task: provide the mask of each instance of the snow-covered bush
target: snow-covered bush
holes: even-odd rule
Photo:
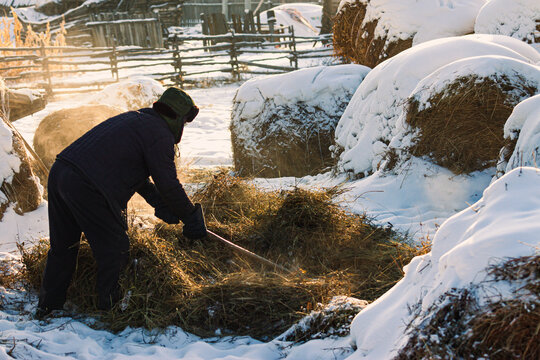
[[[113,84],[106,87],[101,91],[91,97],[88,102],[91,104],[108,105],[129,111],[149,107],[158,99],[165,90],[158,81],[146,77],[140,77],[126,80]]]
[[[540,2],[537,0],[490,0],[480,10],[476,19],[475,28],[475,33],[498,34],[510,36],[526,42],[532,44],[540,51],[540,37],[537,23],[540,22]]]
[[[525,285],[520,281],[509,283],[505,281],[496,281],[488,272],[494,265],[501,264],[507,259],[534,256],[539,246],[540,222],[532,220],[540,217],[540,173],[536,168],[525,167],[513,170],[495,182],[486,189],[481,200],[444,222],[434,237],[430,253],[413,259],[405,269],[405,277],[389,291],[358,314],[353,322],[351,331],[357,350],[354,359],[391,359],[406,345],[414,332],[408,332],[407,327],[411,328],[422,324],[433,312],[433,305],[444,306],[440,301],[446,294],[461,289],[469,289],[482,305],[495,295],[502,300],[519,300],[519,288]],[[485,289],[480,286],[486,280],[491,281]]]
[[[291,73],[251,80],[242,85],[235,96],[232,111],[231,132],[235,169],[243,174],[253,174],[266,177],[285,176],[301,176],[317,172],[333,163],[329,147],[334,143],[334,129],[350,99],[356,89],[370,69],[359,65],[341,65],[330,67],[317,67],[299,70]]]
[[[55,162],[56,155],[78,138],[92,128],[110,117],[120,114],[122,109],[106,105],[85,105],[72,108],[64,109],[53,112],[44,118],[40,123],[35,133],[34,140],[34,149],[46,166],[49,167]]]
[[[512,145],[505,140],[503,134],[504,125],[513,109],[519,102],[540,92],[540,67],[507,57],[489,56],[470,57],[456,61],[440,68],[420,81],[407,100],[406,110],[397,122],[399,133],[391,140],[389,153],[392,158],[385,164],[385,168],[393,168],[404,160],[411,156],[423,157],[458,174],[476,171],[495,166],[502,147]]]
[[[0,125],[0,221],[2,221],[4,215],[10,206],[18,215],[35,210],[43,202],[42,193],[38,178],[33,174],[30,157],[28,155],[22,138],[2,119]]]
[[[373,172],[378,168],[388,150],[388,146],[394,137],[398,134],[397,121],[403,114],[406,108],[407,100],[420,81],[436,70],[455,61],[472,57],[488,55],[509,57],[527,63],[535,63],[540,61],[540,54],[530,46],[516,39],[500,35],[468,35],[468,36],[440,39],[427,42],[411,48],[380,64],[368,74],[355,93],[336,127],[336,153],[339,157],[338,169],[361,177]]]
[[[334,46],[338,55],[343,56],[356,63],[372,67],[410,47],[434,39],[467,34],[473,32],[474,22],[478,12],[486,0],[462,0],[444,1],[422,0],[343,0],[340,5],[340,9],[334,21]]]

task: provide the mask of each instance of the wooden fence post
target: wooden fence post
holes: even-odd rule
[[[292,48],[291,55],[292,55],[291,60],[291,64],[292,66],[294,62],[294,66],[297,71],[298,67],[298,57],[296,43],[294,28],[291,24],[290,28],[291,40],[292,44]]]
[[[176,75],[174,78],[174,82],[176,86],[182,87],[183,85],[182,65],[182,61],[179,49],[178,40],[178,38],[176,34],[174,36],[173,49],[174,47],[173,57],[174,61],[173,66],[175,70]]]
[[[112,54],[108,57],[110,58],[111,70],[112,77],[116,79],[116,81],[119,81],[118,65],[118,61],[116,45],[116,41],[113,37],[112,44]]]
[[[231,75],[236,79],[234,80],[239,80],[240,75],[239,72],[239,68],[236,47],[235,31],[231,31],[231,43],[230,56],[231,60],[230,61],[232,69]]]
[[[52,82],[50,70],[49,63],[47,56],[44,42],[42,41],[40,48],[40,51],[42,59],[43,75],[44,81],[46,81],[45,90],[48,97],[53,95]]]

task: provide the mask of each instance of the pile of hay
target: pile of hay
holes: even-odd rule
[[[434,306],[429,311],[433,313],[419,325],[408,329],[409,341],[396,358],[400,360],[414,359],[453,358],[526,359],[540,359],[540,333],[538,329],[540,322],[540,256],[529,256],[510,260],[490,268],[488,272],[496,282],[506,281],[514,290],[511,298],[491,298],[487,304],[482,304],[476,296],[478,289],[464,289],[445,294],[440,301],[444,306]],[[492,287],[492,283],[483,283],[487,287]]]
[[[295,176],[299,177],[318,173],[334,165],[335,161],[329,148],[334,144],[334,133],[335,127],[354,92],[368,72],[368,68],[357,65],[341,65],[332,67],[318,67],[306,69],[262,79],[256,79],[246,82],[238,91],[234,99],[231,124],[231,137],[235,169],[243,176],[250,175],[266,177]]]
[[[472,32],[477,12],[484,2],[483,0],[455,0],[453,6],[438,6],[431,0],[391,0],[387,1],[367,0],[353,0],[342,2],[341,7],[334,19],[333,32],[333,40],[335,56],[341,57],[358,64],[374,67],[385,60],[398,54],[414,45],[433,39],[466,34]]]
[[[111,330],[121,330],[128,326],[141,326],[152,328],[179,325],[185,330],[203,336],[222,334],[248,335],[260,339],[268,339],[280,334],[301,318],[303,314],[338,294],[351,295],[373,301],[403,276],[400,268],[418,252],[392,231],[375,227],[366,218],[347,214],[332,204],[330,194],[326,192],[310,192],[298,190],[285,194],[262,192],[243,181],[221,173],[194,197],[204,205],[209,228],[219,234],[282,265],[304,269],[292,274],[281,274],[263,271],[258,263],[248,262],[217,241],[193,242],[182,237],[179,226],[158,225],[154,231],[131,230],[131,264],[123,276],[121,284],[124,293],[129,295],[110,313],[102,314],[101,318]],[[67,297],[84,312],[96,315],[93,286],[95,271],[89,247],[83,241],[80,252],[76,275]],[[25,265],[24,277],[33,288],[39,286],[47,248],[46,242],[24,253],[22,258]]]
[[[540,70],[534,67],[514,60],[486,58],[462,61],[455,65],[448,65],[454,70],[461,66],[475,69],[468,75],[462,76],[458,73],[442,82],[434,76],[422,82],[408,100],[406,112],[406,122],[417,131],[408,151],[414,156],[430,158],[433,162],[458,174],[466,174],[496,166],[501,150],[507,146],[510,150],[506,153],[511,154],[515,143],[504,138],[504,126],[514,107],[524,99],[532,96],[540,91]],[[490,73],[485,69],[493,66],[499,68]],[[449,69],[443,70],[438,73],[448,73]],[[486,74],[481,76],[476,73]]]
[[[46,116],[40,123],[35,133],[33,144],[36,152],[46,166],[50,168],[56,159],[57,154],[93,127],[113,116],[120,114],[122,109],[105,105],[85,105],[72,108],[59,110]]]

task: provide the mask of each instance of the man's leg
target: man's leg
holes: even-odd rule
[[[119,220],[119,216],[115,215],[102,193],[84,178],[74,200],[70,202],[70,208],[81,227],[91,248],[98,267],[97,276],[98,308],[105,310],[110,309],[119,299],[121,295],[119,289],[118,281],[121,272],[127,264],[129,256],[129,240],[123,224]]]
[[[61,164],[55,164],[51,169],[48,182],[48,203],[50,238],[50,248],[40,290],[38,307],[43,315],[44,315],[52,310],[61,309],[66,299],[66,293],[70,283],[76,264],[81,234],[81,230],[64,200],[63,200],[59,189],[63,186],[70,186],[69,182],[65,183],[62,179],[66,176],[65,171],[70,169],[67,169]]]

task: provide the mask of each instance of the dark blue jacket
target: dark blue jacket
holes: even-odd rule
[[[160,117],[153,109],[146,108],[138,111],[130,111],[111,118],[93,128],[65,149],[58,155],[58,159],[68,162],[81,171],[103,194],[116,214],[120,215],[135,192],[139,192],[151,206],[158,207],[164,201],[174,213],[182,220],[195,209],[185,192],[177,177],[174,155],[175,139],[165,120]],[[151,175],[154,185],[148,180]]]

